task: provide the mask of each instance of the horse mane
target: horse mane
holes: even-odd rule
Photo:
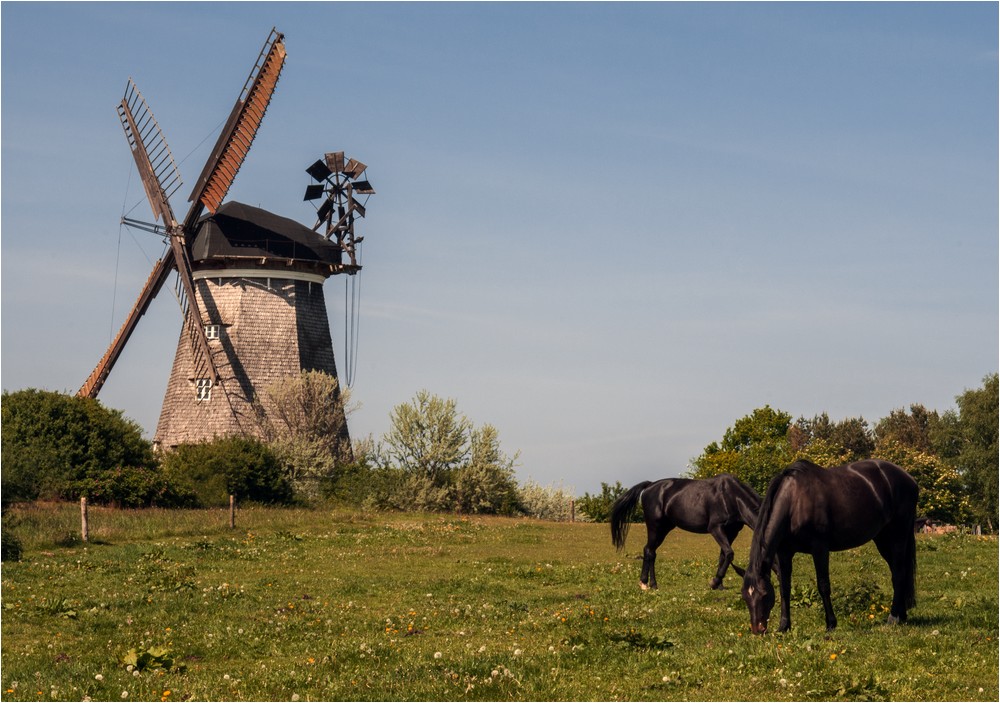
[[[807,459],[799,459],[776,475],[771,481],[761,502],[751,544],[748,566],[746,570],[747,575],[762,576],[771,566],[773,559],[773,555],[768,555],[770,545],[765,534],[765,526],[769,524],[780,488],[788,478],[797,474],[820,467]]]

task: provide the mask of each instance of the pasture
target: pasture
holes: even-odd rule
[[[719,551],[711,536],[672,532],[657,554],[658,592],[641,592],[638,585],[644,527],[633,524],[624,555],[614,552],[607,524],[547,523],[528,520],[324,510],[250,508],[240,512],[233,531],[223,511],[91,511],[91,544],[78,543],[79,507],[66,505],[14,510],[25,561],[2,565],[2,700],[11,700],[571,700],[998,700],[998,552],[996,538],[955,535],[918,535],[917,605],[905,626],[884,625],[891,594],[888,569],[872,545],[830,556],[833,601],[841,626],[827,634],[809,557],[796,557],[791,632],[752,637],[736,574],[728,573],[723,591],[709,590]],[[734,544],[737,563],[745,567],[752,532],[746,528]]]

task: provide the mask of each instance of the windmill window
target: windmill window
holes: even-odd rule
[[[196,399],[199,401],[206,401],[211,399],[212,380],[208,378],[200,378],[196,380]]]
[[[220,339],[220,325],[216,324],[204,325],[205,335],[208,340]]]

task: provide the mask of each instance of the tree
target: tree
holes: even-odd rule
[[[841,465],[871,457],[875,446],[874,436],[863,417],[848,418],[838,422],[831,421],[828,414],[825,412],[810,419],[801,417],[789,428],[788,435],[791,450],[794,458],[806,458],[821,466],[828,467]]]
[[[401,486],[387,495],[383,489],[375,499],[382,505],[391,504],[401,508],[437,511],[456,510],[467,512],[511,514],[519,508],[518,492],[513,469],[518,455],[509,458],[501,449],[496,428],[488,424],[478,428],[458,410],[454,399],[443,399],[422,389],[411,402],[397,405],[390,414],[390,428],[377,448],[374,461],[380,468],[372,473],[378,487],[386,484],[380,477],[402,477]]]
[[[282,378],[265,387],[254,405],[257,417],[257,431],[277,456],[295,490],[305,495],[316,496],[320,490],[320,482],[333,478],[337,467],[351,463],[353,458],[347,431],[347,417],[354,408],[350,405],[350,390],[341,390],[337,378],[321,371],[304,371],[297,375]]]
[[[909,413],[902,408],[891,411],[889,415],[878,422],[874,430],[876,443],[884,444],[890,441],[898,443],[920,452],[930,452],[934,451],[933,437],[941,422],[939,414],[935,411],[930,410],[919,404],[912,404]]]
[[[921,451],[893,439],[884,439],[876,446],[876,455],[880,458],[898,465],[911,475],[919,487],[917,514],[948,523],[965,523],[971,515],[971,504],[962,484],[962,477],[956,468],[943,459],[930,452]]]
[[[998,525],[998,428],[998,407],[1000,403],[998,396],[998,373],[984,377],[982,388],[965,391],[955,399],[959,407],[958,424],[958,446],[954,462],[961,472],[965,481],[975,516],[994,527]]]
[[[724,473],[730,473],[751,486],[757,491],[763,493],[774,475],[790,463],[792,456],[788,435],[791,419],[789,414],[766,405],[739,419],[726,431],[721,443],[711,442],[701,454],[692,461],[693,469],[689,474],[692,478],[708,478]]]
[[[466,460],[470,446],[469,436],[473,424],[465,417],[458,413],[455,400],[441,398],[421,389],[412,402],[396,406],[390,415],[390,429],[385,436],[385,443],[389,456],[401,467],[413,473],[436,481]]]
[[[455,470],[454,488],[456,508],[459,512],[478,514],[513,514],[518,508],[517,484],[514,473],[517,456],[509,457],[501,450],[498,432],[492,425],[486,424],[471,431],[469,438],[469,462]]]
[[[76,499],[87,487],[87,481],[99,479],[105,472],[136,469],[155,472],[157,465],[150,442],[144,439],[138,424],[122,415],[121,411],[106,408],[96,400],[36,389],[2,393],[2,410],[3,500]]]

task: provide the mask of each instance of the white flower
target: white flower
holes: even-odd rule
[[[293,694],[291,697],[291,701],[299,701],[300,699],[299,695],[297,694]]]
[[[104,678],[102,674],[97,674],[96,676],[95,674],[95,679],[98,681],[103,681]]]
[[[129,694],[127,690],[123,690],[120,697],[123,699],[127,699],[129,696]]]
[[[439,652],[435,652],[433,656],[434,656],[435,659],[441,659],[443,655],[442,652],[438,651]]]
[[[513,653],[514,656],[519,656],[522,654],[522,650],[520,649],[515,649]]]

